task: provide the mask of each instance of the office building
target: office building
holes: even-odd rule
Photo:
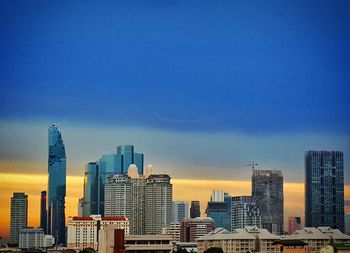
[[[98,249],[99,235],[103,230],[109,226],[111,226],[115,229],[123,229],[125,234],[125,235],[129,234],[129,222],[127,218],[123,217],[101,217],[101,215],[92,215],[89,217],[69,217],[67,225],[68,228],[67,233],[67,248],[76,250],[80,250],[86,248],[92,248],[96,251]]]
[[[343,152],[337,151],[307,151],[305,154],[305,226],[310,227],[317,227],[326,226],[343,231],[344,233],[344,169]]]
[[[300,230],[301,228],[301,217],[288,217],[288,233],[289,235],[293,234],[296,230]]]
[[[283,178],[281,170],[253,170],[252,181],[252,195],[256,204],[259,208],[261,215],[262,224],[262,228],[266,229],[272,233],[278,235],[283,234],[284,230],[283,228],[284,222],[284,207],[283,184]]]
[[[172,221],[175,222],[180,222],[184,219],[190,218],[189,217],[189,203],[184,201],[173,201],[172,208]]]
[[[11,204],[10,225],[10,244],[14,245],[18,245],[19,241],[19,233],[20,229],[25,228],[27,227],[28,211],[28,195],[25,195],[25,193],[19,192],[15,192],[11,198]]]
[[[231,231],[234,231],[235,229],[244,228],[247,226],[253,226],[258,228],[262,228],[261,214],[259,209],[254,200],[253,197],[249,196],[234,196],[233,198],[232,196],[231,218],[232,225],[231,226]]]
[[[229,209],[227,201],[225,201],[225,197],[223,196],[228,196],[226,192],[225,195],[222,190],[214,190],[210,199],[210,200],[207,205],[206,211],[207,217],[209,217],[213,219],[215,228],[220,227],[222,227],[228,230],[232,229],[231,228],[231,210]]]
[[[289,235],[284,239],[301,240],[307,243],[306,250],[308,252],[316,253],[320,253],[321,249],[331,243],[350,243],[350,236],[342,233],[339,229],[332,229],[329,227],[321,227],[317,228],[311,227],[306,227],[301,230],[297,230],[291,235]]]
[[[209,218],[202,218],[196,217],[198,218],[193,218],[185,219],[181,222],[180,233],[180,241],[183,242],[195,242],[198,238],[207,234],[214,230],[214,223],[213,219]]]
[[[190,212],[190,218],[196,218],[201,216],[200,207],[200,202],[198,201],[191,201]]]
[[[43,191],[41,192],[40,207],[40,227],[43,229],[44,233],[47,233],[47,208],[46,210],[47,203],[46,198],[47,200],[47,191]]]
[[[135,164],[136,165],[138,169],[138,173],[141,175],[143,175],[144,169],[144,155],[140,153],[135,153],[134,150],[134,146],[132,145],[122,145],[117,147],[117,154],[122,156],[122,160],[123,168],[124,173],[127,173],[128,169],[131,164]]]
[[[128,174],[128,169],[131,165],[135,164],[138,170],[138,174],[143,175],[144,161],[144,155],[140,153],[134,153],[134,146],[130,145],[117,146],[117,154],[105,154],[97,161],[88,163],[85,168],[84,186],[83,207],[84,205],[83,212],[84,216],[87,216],[95,214],[105,215],[104,207],[105,195],[105,186],[109,176],[120,174]]]
[[[202,253],[211,247],[215,247],[222,248],[223,252],[228,253],[239,253],[256,252],[277,253],[281,252],[273,244],[279,237],[271,233],[265,229],[260,229],[254,226],[248,226],[244,228],[235,229],[232,233],[222,228],[216,229],[207,235],[204,236],[197,239],[197,252]]]
[[[49,133],[48,140],[49,147],[48,154],[48,181],[47,216],[48,220],[47,227],[48,234],[53,235],[56,239],[56,244],[65,244],[65,208],[66,186],[66,157],[65,148],[60,131],[58,130],[57,126],[53,125],[49,127],[48,135]]]
[[[20,229],[19,234],[19,248],[22,249],[37,249],[44,248],[44,230],[41,228],[37,229],[33,228],[26,228],[24,229]]]
[[[163,174],[156,175],[151,175],[146,179],[145,190],[145,234],[159,234],[162,232],[162,228],[169,226],[171,221],[172,205],[172,185],[170,182],[171,179],[170,176]]]

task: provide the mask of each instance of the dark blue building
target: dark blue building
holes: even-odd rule
[[[337,151],[307,151],[305,154],[305,226],[314,227],[328,226],[334,229],[338,229],[344,232],[344,169],[343,152]]]
[[[66,239],[65,232],[65,208],[66,186],[66,158],[65,147],[62,138],[61,134],[58,130],[57,126],[53,125],[49,127],[48,136],[49,151],[48,158],[48,187],[47,210],[47,232],[55,237],[56,244],[65,244]]]

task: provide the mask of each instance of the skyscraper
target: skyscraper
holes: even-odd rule
[[[251,196],[234,196],[233,198],[232,196],[231,223],[232,221],[231,227],[231,231],[235,231],[234,230],[239,228],[243,228],[247,226],[255,226],[259,228],[263,227],[262,226],[261,221],[261,214],[259,209]]]
[[[145,234],[159,234],[162,232],[162,228],[168,227],[171,221],[172,197],[172,185],[170,182],[171,178],[167,175],[163,174],[157,175],[151,175],[146,179],[145,190]]]
[[[117,146],[117,154],[122,156],[123,166],[123,173],[127,174],[129,166],[132,164],[134,164],[136,165],[138,169],[138,173],[141,175],[143,175],[144,165],[144,155],[140,153],[134,153],[134,146],[132,145],[119,145],[121,146]]]
[[[200,207],[200,202],[198,201],[191,201],[190,212],[190,218],[196,218],[201,216]]]
[[[65,244],[65,207],[66,185],[66,158],[65,147],[62,138],[61,134],[56,125],[49,126],[48,137],[49,150],[48,161],[48,196],[47,203],[48,221],[47,226],[48,234],[55,236],[56,244]]]
[[[184,219],[190,218],[189,217],[189,203],[184,201],[173,201],[172,208],[172,221],[175,222],[180,222]]]
[[[89,162],[85,167],[84,188],[83,216],[89,216],[95,214],[100,214],[99,195],[99,167],[97,163],[95,162]]]
[[[280,235],[284,232],[283,228],[284,218],[284,208],[283,185],[283,178],[281,170],[253,170],[252,181],[252,195],[256,203],[260,210],[262,218],[262,227],[268,230],[272,233]]]
[[[343,152],[337,151],[307,151],[305,154],[305,226],[312,227],[319,227],[326,226],[343,231],[344,233],[344,169]]]
[[[19,192],[15,192],[11,198],[11,206],[10,227],[10,244],[18,245],[19,241],[19,230],[27,227],[28,207],[28,195],[25,195],[25,193]]]
[[[44,233],[47,233],[47,211],[46,207],[47,203],[46,204],[47,193],[46,191],[42,191],[41,193],[40,208],[40,227],[43,229]]]

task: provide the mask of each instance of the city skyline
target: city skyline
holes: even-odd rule
[[[48,167],[47,126],[57,125],[64,138],[67,182],[66,216],[77,214],[78,199],[83,196],[84,169],[87,164],[107,154],[125,153],[123,171],[131,161],[139,164],[140,173],[150,163],[156,172],[171,176],[174,199],[186,201],[199,200],[203,217],[212,190],[223,190],[233,196],[251,195],[251,163],[256,162],[258,170],[281,170],[283,174],[284,198],[284,226],[288,216],[298,216],[304,221],[304,152],[308,150],[344,152],[344,198],[350,200],[350,105],[348,95],[350,91],[350,66],[349,1],[303,0],[277,2],[253,1],[174,1],[156,2],[152,1],[89,3],[79,0],[75,2],[30,2],[0,2],[1,99],[0,104],[0,236],[7,239],[9,232],[10,198],[14,192],[25,192],[28,196],[28,224],[35,227],[40,224],[40,193],[47,189],[47,201],[51,202],[47,171]],[[137,149],[134,158],[128,150],[117,149],[117,145],[134,145]]]

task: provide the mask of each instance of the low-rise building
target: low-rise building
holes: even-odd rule
[[[321,249],[321,253],[350,253],[350,243],[333,243]]]
[[[124,243],[123,248],[125,248],[125,251],[129,253],[169,253],[173,250],[172,239],[172,235],[126,235],[124,238]],[[107,225],[104,230],[99,231],[99,252],[108,253],[114,253],[115,241],[117,239],[119,244],[120,238],[115,237],[115,232],[116,228],[115,225]]]
[[[77,250],[87,248],[93,248],[94,250],[98,250],[98,236],[100,230],[104,230],[107,225],[113,225],[115,229],[124,229],[125,235],[129,234],[129,222],[127,218],[123,217],[101,217],[101,215],[92,215],[88,217],[77,217],[79,216],[72,217],[68,217],[68,221],[67,224],[68,228],[67,235],[67,248]]]
[[[306,227],[301,230],[296,230],[292,235],[288,235],[285,239],[296,239],[304,241],[308,244],[306,250],[311,253],[320,253],[321,249],[325,247],[332,242],[337,243],[346,243],[350,242],[350,236],[343,233],[337,229],[332,229],[328,227],[322,227],[316,228],[310,227]]]
[[[275,253],[279,253],[279,249],[276,248],[273,244],[279,237],[271,233],[265,229],[260,229],[255,226],[249,226],[239,229],[235,229],[232,233],[222,228],[218,228],[213,231],[207,235],[201,237],[197,239],[197,252],[202,253],[206,250],[212,247],[217,247],[222,248],[225,253],[245,253],[254,251],[257,252]]]
[[[172,237],[172,241],[175,242],[180,242],[180,222],[172,222],[171,221],[170,226],[167,227],[162,229],[162,234],[171,235]]]
[[[41,228],[25,228],[19,230],[19,248],[22,249],[37,249],[44,248],[44,230]]]
[[[301,240],[286,239],[282,239],[274,242],[273,245],[282,253],[303,253],[305,252],[305,248],[307,245],[308,244]]]
[[[214,230],[214,222],[212,218],[206,217],[208,218],[204,218],[196,217],[198,218],[193,218],[185,219],[181,222],[180,233],[180,241],[183,242],[195,242],[196,239],[200,237],[209,233]]]

